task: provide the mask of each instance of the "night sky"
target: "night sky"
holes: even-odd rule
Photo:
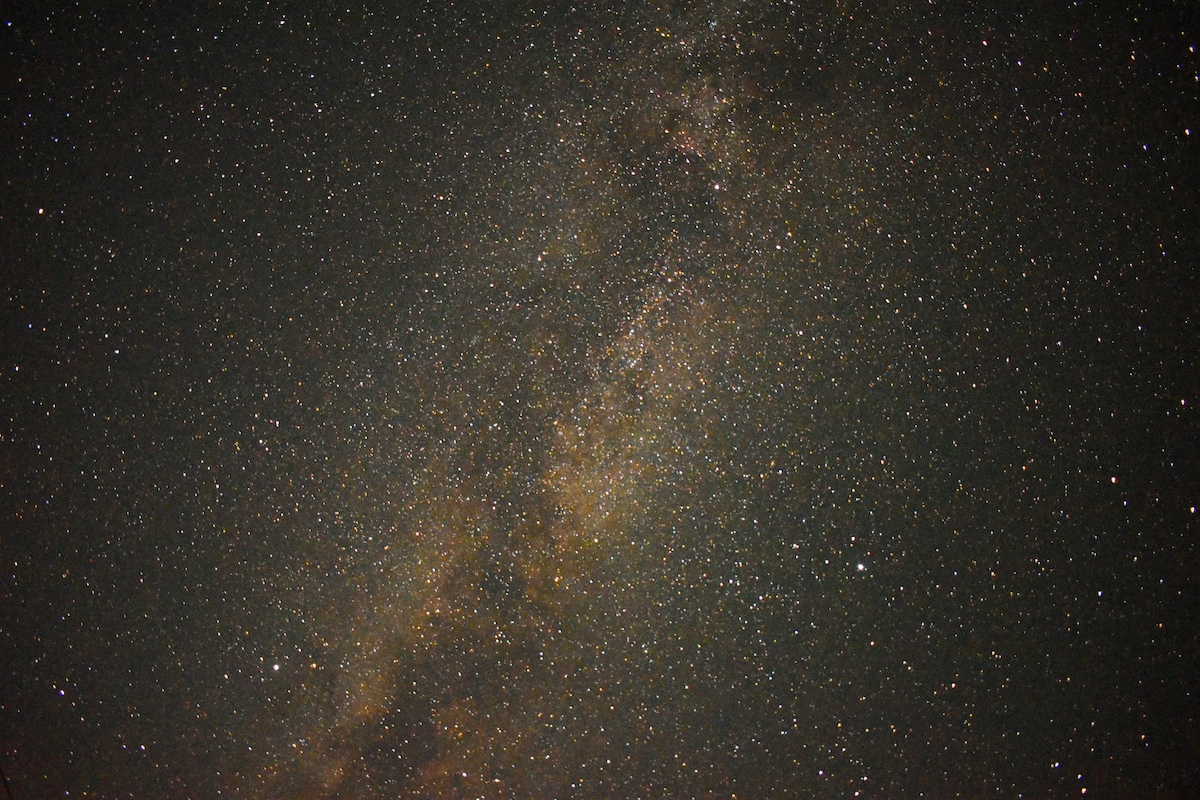
[[[1194,2],[1145,4],[772,2],[397,4],[371,9],[324,3],[27,3],[0,23],[0,764],[15,797],[448,798],[1190,798],[1200,791],[1200,266],[1200,11]]]

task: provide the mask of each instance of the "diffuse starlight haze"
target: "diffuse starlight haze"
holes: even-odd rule
[[[152,9],[44,3],[3,19],[0,364],[0,764],[16,797],[467,798],[1188,797],[1197,791],[1198,713],[1196,258],[1197,12],[1188,2],[1106,12],[1058,1],[1023,9],[956,4],[674,2],[656,5],[395,4],[405,10],[185,4]]]

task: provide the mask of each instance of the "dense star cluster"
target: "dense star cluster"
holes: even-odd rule
[[[14,796],[337,798],[1193,797],[1200,788],[1200,375],[1198,371],[1200,17],[1188,1],[1100,11],[1092,4],[741,2],[466,4],[103,4],[30,2],[1,20],[0,305],[0,765]]]

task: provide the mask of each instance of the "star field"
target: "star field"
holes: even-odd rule
[[[5,157],[0,168],[0,764],[14,797],[478,798],[1191,797],[1200,785],[1200,644],[1196,174],[1200,116],[1200,19],[1186,2],[1102,10],[1064,1],[1010,9],[939,2],[883,7],[850,3],[398,4],[396,9],[223,4],[117,9],[84,2],[30,8],[0,19]]]

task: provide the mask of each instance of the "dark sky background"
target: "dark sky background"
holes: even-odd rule
[[[1200,790],[1199,258],[1200,12],[1196,4],[756,3],[508,4],[30,3],[0,19],[0,764],[15,797],[435,798],[1194,797]]]

